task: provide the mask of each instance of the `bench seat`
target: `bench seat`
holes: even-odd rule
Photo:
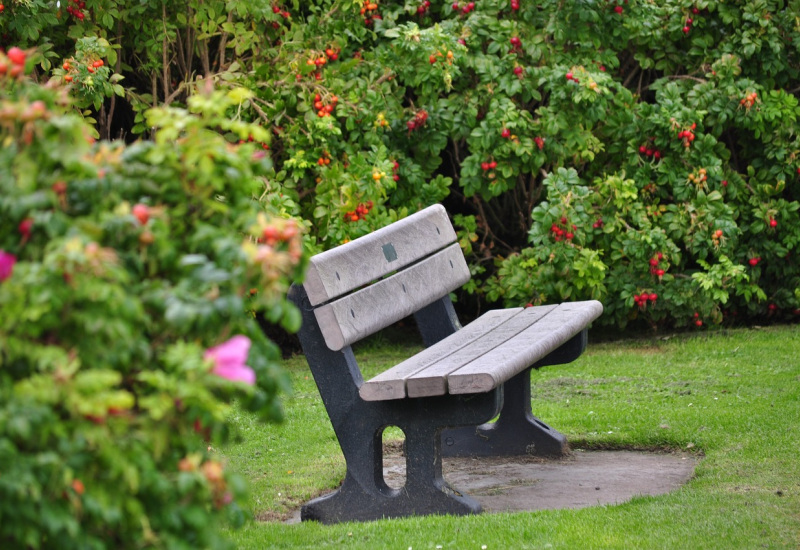
[[[376,401],[455,394],[479,393],[490,391],[546,356],[577,334],[602,313],[602,305],[595,300],[524,308],[513,308],[489,311],[457,332],[364,383],[358,391],[365,401]]]

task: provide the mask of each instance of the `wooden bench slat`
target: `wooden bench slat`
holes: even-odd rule
[[[459,245],[455,244],[403,270],[360,290],[317,308],[314,312],[327,346],[332,350],[337,351],[408,316],[466,283],[470,277],[469,269]]]
[[[541,319],[557,306],[551,305],[523,309],[493,330],[476,339],[468,345],[444,357],[435,363],[409,377],[406,382],[406,390],[409,397],[419,397],[441,395],[448,393],[447,376],[499,346],[503,346],[509,340]]]
[[[311,257],[304,284],[304,286],[312,307],[327,302],[393,272],[401,269],[457,240],[456,234],[442,205],[434,205],[360,238]]]
[[[523,308],[511,308],[504,310],[491,310],[448,337],[434,345],[426,348],[405,361],[365,382],[358,391],[365,401],[378,401],[394,399],[401,399],[406,397],[406,379],[431,364],[469,344],[479,337],[520,312]]]
[[[556,349],[582,330],[592,321],[601,315],[603,310],[601,303],[596,301],[562,303],[536,323],[509,340],[447,376],[448,393],[453,394],[477,393],[489,391],[512,377]]]

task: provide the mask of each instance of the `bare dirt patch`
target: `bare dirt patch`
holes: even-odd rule
[[[450,485],[460,491],[468,494],[480,502],[487,513],[525,511],[547,509],[575,508],[622,503],[636,496],[667,494],[690,480],[700,457],[687,453],[620,450],[574,450],[569,457],[554,459],[527,457],[463,458],[445,458],[443,464],[444,476]],[[401,447],[397,445],[388,449],[384,461],[384,477],[390,486],[401,487],[405,480],[405,461]],[[293,523],[299,521],[299,509],[288,522]]]

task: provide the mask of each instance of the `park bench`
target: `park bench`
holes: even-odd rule
[[[575,360],[587,346],[587,326],[602,313],[602,305],[596,301],[492,310],[462,328],[450,300],[450,293],[468,281],[470,273],[445,209],[437,204],[358,239],[311,257],[304,285],[293,285],[288,295],[302,312],[301,344],[347,463],[342,487],[303,505],[300,518],[328,523],[431,514],[468,514],[481,512],[480,503],[450,487],[442,476],[442,456],[500,456],[521,455],[560,456],[568,452],[567,438],[531,414],[530,369]],[[365,382],[350,345],[413,314],[426,349]],[[389,488],[383,477],[382,433],[387,426],[398,426],[405,434],[406,482],[402,488]]]

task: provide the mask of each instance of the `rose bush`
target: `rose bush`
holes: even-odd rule
[[[146,114],[155,139],[133,144],[94,141],[92,127],[72,109],[67,90],[59,85],[40,86],[17,71],[6,70],[0,78],[0,324],[0,546],[18,548],[198,548],[224,545],[217,528],[224,517],[241,524],[244,481],[227,472],[211,449],[234,436],[226,419],[232,399],[269,421],[281,417],[277,392],[287,384],[279,368],[280,350],[262,334],[256,314],[295,331],[300,317],[284,298],[289,284],[302,270],[301,225],[264,201],[271,164],[263,149],[247,139],[269,140],[266,131],[235,116],[247,91],[203,89],[191,97],[186,108],[153,109]],[[0,56],[0,65],[25,68],[28,52],[11,50]]]

